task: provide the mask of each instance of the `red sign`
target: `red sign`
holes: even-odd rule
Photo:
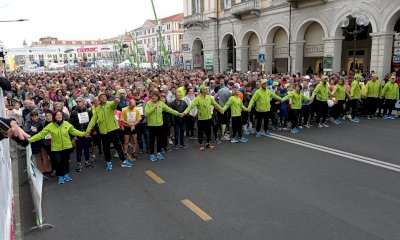
[[[94,52],[98,51],[97,50],[97,47],[90,47],[86,48],[78,48],[77,51],[79,53]]]

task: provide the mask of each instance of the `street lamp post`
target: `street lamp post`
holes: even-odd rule
[[[362,14],[361,10],[358,8],[354,8],[351,13],[351,16],[356,19],[354,29],[353,31],[349,31],[346,29],[349,25],[350,21],[348,17],[345,17],[341,19],[340,24],[341,28],[347,33],[353,36],[353,79],[355,75],[356,61],[356,59],[357,35],[365,30],[363,28],[369,25],[369,20],[366,16]],[[360,26],[360,28],[357,27]]]

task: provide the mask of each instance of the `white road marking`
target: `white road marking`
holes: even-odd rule
[[[276,134],[272,134],[270,137],[277,140],[283,141],[312,149],[339,156],[356,161],[361,162],[379,167],[387,169],[398,172],[400,173],[400,165],[398,165],[386,162],[371,158],[362,156],[339,150],[312,143],[292,138]]]

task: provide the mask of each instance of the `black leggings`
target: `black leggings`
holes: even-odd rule
[[[204,133],[206,136],[206,143],[209,144],[211,140],[211,128],[213,124],[212,119],[208,119],[210,120],[198,120],[198,140],[199,144],[203,144]]]
[[[236,137],[236,133],[238,133],[239,138],[242,138],[242,121],[241,116],[235,116],[237,117],[232,117],[232,137],[234,138]]]
[[[344,106],[345,102],[345,100],[338,100],[337,104],[334,107],[334,112],[332,117],[336,120],[340,118],[340,116],[345,114]]]
[[[298,109],[291,109],[290,113],[291,117],[291,121],[292,125],[291,128],[293,129],[297,127],[298,125],[299,112],[302,110]]]
[[[384,104],[384,115],[391,115],[395,105],[396,101],[395,99],[385,99]]]
[[[54,160],[54,166],[56,171],[56,175],[59,176],[63,176],[67,174],[69,174],[69,164],[70,156],[72,149],[65,149],[67,150],[55,151],[53,152]]]
[[[352,118],[356,118],[359,114],[359,99],[352,99],[350,102],[351,110],[352,108],[351,116]]]
[[[186,137],[194,137],[194,131],[195,121],[195,117],[191,116],[192,115],[187,115],[186,120]]]
[[[149,130],[150,148],[150,154],[154,155],[155,141],[157,138],[157,153],[161,153],[161,150],[163,142],[163,132],[164,134],[163,127],[161,126],[148,126]]]
[[[316,112],[316,124],[325,123],[327,116],[328,109],[328,105],[326,101],[321,101],[317,100],[313,103],[316,104],[313,106]],[[322,121],[320,121],[321,119],[322,117]]]
[[[309,120],[310,110],[310,105],[303,105],[300,113],[299,114],[299,125],[301,125],[308,124]]]
[[[257,118],[256,126],[256,130],[258,133],[261,129],[261,125],[263,120],[264,120],[264,131],[268,131],[268,127],[270,116],[270,112],[256,112],[256,120]]]
[[[103,147],[104,157],[106,162],[110,162],[111,161],[110,144],[111,142],[116,150],[121,161],[125,161],[126,157],[123,151],[121,142],[119,129],[117,129],[106,134],[102,134],[101,137]]]
[[[369,97],[366,99],[368,115],[374,115],[376,112],[379,105],[379,99],[377,98]]]

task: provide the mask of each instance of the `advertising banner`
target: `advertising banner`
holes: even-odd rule
[[[35,217],[36,225],[39,226],[43,224],[42,207],[42,195],[43,179],[43,175],[36,167],[34,154],[33,156],[30,145],[26,147],[27,151],[27,170],[30,187],[33,201],[35,210]]]
[[[210,71],[214,71],[214,60],[213,53],[208,53],[204,54],[204,66],[205,70]]]

